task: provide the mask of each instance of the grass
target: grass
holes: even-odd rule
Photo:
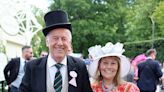
[[[4,90],[2,91],[2,82],[3,83],[4,83],[4,87],[7,86],[6,85],[4,82],[1,81],[0,84],[0,92],[5,92],[7,92],[7,89],[6,91],[5,88],[4,89],[3,87]]]

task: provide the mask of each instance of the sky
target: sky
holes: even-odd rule
[[[42,9],[44,12],[48,11],[48,6],[50,5],[49,0],[26,0],[27,2],[28,3],[34,5],[38,8]]]

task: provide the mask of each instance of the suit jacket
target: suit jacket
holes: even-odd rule
[[[11,84],[16,78],[17,78],[20,66],[20,58],[15,58],[11,59],[11,60],[6,66],[4,69],[4,74],[6,82],[7,80],[7,85]]]
[[[139,88],[139,89],[147,91],[152,91],[156,90],[157,81],[158,81],[161,76],[162,78],[162,72],[158,63],[158,62],[155,61],[151,59],[148,59],[144,62],[143,62],[138,65],[138,75],[139,79],[137,81],[137,85]]]
[[[26,70],[25,74],[19,89],[20,91],[21,92],[46,92],[47,88],[46,87],[47,80],[46,79],[46,71],[47,57],[43,57],[32,61],[28,63],[27,62]],[[68,92],[92,92],[89,79],[87,70],[85,65],[84,62],[77,58],[71,57],[72,56],[67,56],[68,77],[68,81],[70,81],[72,78],[69,74],[70,71],[74,71],[78,74],[77,75],[76,79],[77,87],[71,86],[73,85],[68,84]]]

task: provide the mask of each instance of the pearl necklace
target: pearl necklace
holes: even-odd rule
[[[102,88],[104,92],[109,92],[115,88],[115,85],[113,84],[108,87],[108,89],[105,88],[105,85],[103,80],[102,82]]]

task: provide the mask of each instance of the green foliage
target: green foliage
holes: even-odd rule
[[[150,17],[158,2],[155,0],[146,0],[148,1],[140,0],[136,0],[134,3],[127,8],[128,9],[127,14],[125,18],[126,18],[126,22],[125,26],[126,30],[126,34],[127,36],[131,36],[132,37],[128,37],[127,41],[134,41],[147,40],[151,39],[152,29],[152,23]],[[157,34],[157,32],[154,33]]]
[[[45,39],[45,38],[42,32],[43,31],[39,31],[33,38],[32,41],[32,45],[34,57],[39,57],[41,52],[44,51],[48,51],[48,47],[47,49],[45,42],[46,44]]]
[[[5,47],[1,39],[0,41],[0,52],[5,53],[6,51],[5,52]]]
[[[40,31],[36,33],[32,39],[32,42],[31,42],[33,50],[34,57],[39,57],[41,52],[44,51],[48,51],[48,48],[46,46],[45,38],[42,32],[42,30],[40,30]],[[44,17],[44,13],[40,10],[36,8],[32,11],[36,13],[35,18],[36,16],[38,23],[39,21],[40,26],[41,24],[43,28],[45,27],[43,17]]]
[[[152,48],[152,40],[148,40],[143,42],[142,41],[131,43],[124,43],[125,45],[125,51],[126,49],[125,54],[125,55],[131,58],[133,58],[138,55],[144,53],[149,49]],[[163,58],[164,52],[163,53],[164,49],[163,46],[164,48],[164,39],[162,38],[163,39],[158,39],[154,41],[154,47],[157,51],[157,60],[161,61],[159,62],[164,62],[164,56]]]
[[[152,23],[151,18],[152,16],[155,22],[155,30],[154,37],[155,39],[164,37],[164,30],[163,32],[164,27],[163,23],[164,5],[163,1],[159,0],[105,0],[53,0],[53,2],[50,7],[50,10],[62,9],[68,12],[70,21],[72,24],[73,32],[73,48],[75,53],[78,52],[83,53],[85,57],[86,55],[87,57],[87,49],[91,46],[98,44],[104,45],[106,43],[110,41],[114,43],[119,42],[125,43],[128,48],[125,48],[129,51],[125,53],[130,57],[132,57],[136,55],[144,52],[151,47],[154,39],[152,37]],[[39,45],[34,45],[41,49],[46,45],[42,45],[40,44],[45,44],[44,37],[40,35],[37,36],[42,37],[44,38],[40,38],[42,42],[41,41]],[[133,44],[138,41],[145,42],[146,43],[138,44]],[[157,42],[161,42],[160,41],[156,41],[155,40],[155,44],[159,44]],[[147,43],[144,41],[151,40]],[[157,47],[161,49],[161,46]],[[127,45],[130,44],[132,45]],[[43,47],[38,47],[41,46]]]
[[[159,27],[159,30],[156,31],[158,31],[158,35],[162,37],[164,37],[164,1],[163,2],[162,0],[156,8],[153,14],[155,22],[156,22],[158,27]]]

